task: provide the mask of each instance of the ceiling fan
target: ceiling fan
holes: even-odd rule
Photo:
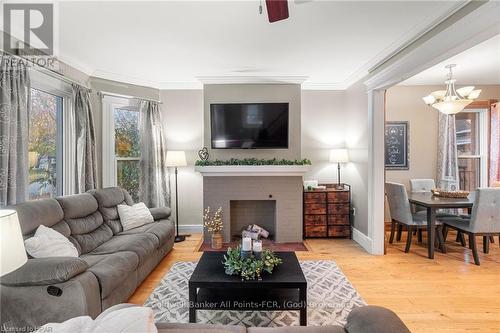
[[[289,16],[288,5],[288,1],[286,0],[266,0],[266,4],[269,22],[271,23],[287,19]],[[260,4],[259,9],[259,10],[262,15],[262,4]]]
[[[271,23],[283,20],[289,18],[288,4],[288,0],[266,0],[266,4],[269,22]],[[312,0],[294,0],[295,4],[301,4],[314,1]],[[259,6],[259,11],[262,15],[262,0]]]

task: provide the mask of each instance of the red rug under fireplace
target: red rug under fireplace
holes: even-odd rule
[[[275,243],[274,241],[263,239],[263,248],[272,250],[273,251],[282,252],[305,251],[309,251],[303,242],[278,243]],[[241,240],[235,240],[229,243],[224,243],[222,249],[218,250],[212,249],[210,242],[205,242],[201,244],[198,250],[199,252],[212,251],[226,251],[229,247],[234,248],[239,245]]]

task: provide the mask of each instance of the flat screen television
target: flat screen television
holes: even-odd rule
[[[241,103],[239,104],[210,104],[211,133],[211,145],[213,149],[284,149],[288,148],[289,103]]]

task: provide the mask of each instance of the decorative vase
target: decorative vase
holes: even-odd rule
[[[223,238],[220,232],[216,232],[218,233],[213,233],[211,237],[211,247],[214,249],[221,249],[222,247],[223,242]]]

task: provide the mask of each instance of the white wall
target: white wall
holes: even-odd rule
[[[297,84],[213,84],[204,86],[205,111],[205,123],[204,144],[210,151],[211,158],[224,160],[232,158],[245,158],[249,157],[271,159],[273,158],[294,160],[301,158],[301,139],[300,135],[301,131],[301,87]],[[258,149],[254,150],[242,149],[211,149],[210,122],[210,104],[217,103],[252,103],[255,102],[263,103],[280,102],[285,102],[289,103],[289,145],[288,149]]]
[[[368,146],[367,99],[366,91],[362,85],[356,85],[345,91],[301,91],[301,157],[311,159],[313,164],[312,169],[304,178],[309,179],[317,179],[321,182],[336,182],[336,166],[328,162],[329,149],[345,145],[350,151],[351,162],[342,168],[342,180],[352,185],[353,193],[353,201],[356,208],[354,227],[366,235],[368,233],[367,218],[367,150]],[[204,126],[204,93],[200,90],[164,90],[160,92],[162,114],[164,118],[168,149],[180,149],[187,150],[189,167],[181,169],[179,174],[180,224],[185,225],[201,224],[202,208],[202,177],[194,171],[192,166],[197,158],[197,151],[203,146]]]
[[[202,222],[203,179],[200,174],[194,171],[194,164],[198,157],[197,152],[203,145],[203,90],[162,90],[160,93],[162,117],[167,143],[167,150],[182,150],[186,151],[188,166],[179,169],[178,179],[179,197],[179,226],[185,226],[196,225],[201,226]],[[175,207],[175,187],[173,173],[172,171],[171,183],[172,189],[172,207]]]
[[[348,147],[351,162],[343,166],[341,170],[341,181],[351,185],[353,205],[356,209],[356,215],[354,219],[354,227],[366,235],[368,234],[367,215],[367,160],[368,148],[367,133],[368,129],[367,116],[367,97],[365,89],[360,85],[356,85],[348,90],[342,91],[302,91],[302,157],[312,160],[312,170],[306,174],[305,179],[310,180],[317,180],[321,183],[337,183],[337,165],[328,162],[330,148]]]

